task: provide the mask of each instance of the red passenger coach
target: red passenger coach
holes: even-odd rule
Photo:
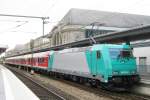
[[[33,56],[32,65],[34,67],[43,68],[47,68],[48,66],[48,62],[49,52],[43,52],[39,53],[35,53]]]
[[[41,68],[44,69],[48,67],[48,63],[49,51],[45,52],[35,53],[33,55],[31,54],[18,56],[9,58],[6,60],[6,63],[16,65],[25,66],[37,68]]]

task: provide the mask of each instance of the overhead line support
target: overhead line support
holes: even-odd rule
[[[0,14],[0,16],[15,17],[20,17],[25,18],[29,18],[42,19],[42,29],[43,27],[42,33],[44,37],[44,29],[45,19],[49,19],[49,17],[43,17],[31,16],[18,15],[14,15],[6,14]]]

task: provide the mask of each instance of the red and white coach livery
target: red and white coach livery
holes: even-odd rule
[[[35,67],[46,69],[48,67],[48,63],[49,51],[46,52],[34,53],[34,55],[31,54],[23,55],[20,56],[7,58],[7,62],[6,63],[18,65],[24,66]]]

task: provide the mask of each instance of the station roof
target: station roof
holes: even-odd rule
[[[74,8],[70,9],[68,13],[64,16],[60,22],[60,24],[62,23],[67,25],[70,24],[75,25],[73,24],[78,25],[89,25],[95,22],[95,23],[99,24],[98,23],[102,25],[100,26],[110,27],[127,28],[131,28],[138,27],[138,26],[150,24],[150,16],[140,15],[124,13],[113,12],[101,11],[95,10],[79,9]]]
[[[140,40],[150,39],[150,25],[144,25],[146,26],[142,26],[126,30],[118,32],[112,32],[107,34],[99,35],[92,38],[98,43],[121,43],[126,42],[126,43],[135,41]],[[42,52],[52,50],[58,50],[71,47],[80,47],[85,46],[92,45],[90,40],[91,39],[88,38],[78,41],[64,44],[51,47],[48,46],[41,49],[37,49],[33,50],[33,52],[38,53],[38,52]],[[10,56],[8,56],[5,58],[16,56],[27,54],[31,53],[31,51],[21,54],[18,54]],[[141,45],[136,45],[136,46],[132,44],[130,45],[134,47],[140,46]],[[150,45],[150,44],[148,41],[149,45]]]

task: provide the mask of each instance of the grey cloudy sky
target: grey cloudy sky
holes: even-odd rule
[[[51,29],[67,12],[70,8],[79,8],[97,10],[106,11],[117,12],[128,13],[146,15],[150,15],[150,0],[0,0],[0,14],[11,14],[16,15],[16,14],[20,15],[35,16],[48,16],[51,18],[49,19],[50,23],[46,24],[45,31],[45,33],[48,33]],[[17,44],[22,44],[28,42],[31,38],[35,38],[41,36],[42,34],[42,21],[39,19],[32,19],[20,18],[0,17],[0,44],[5,44],[12,48]]]

